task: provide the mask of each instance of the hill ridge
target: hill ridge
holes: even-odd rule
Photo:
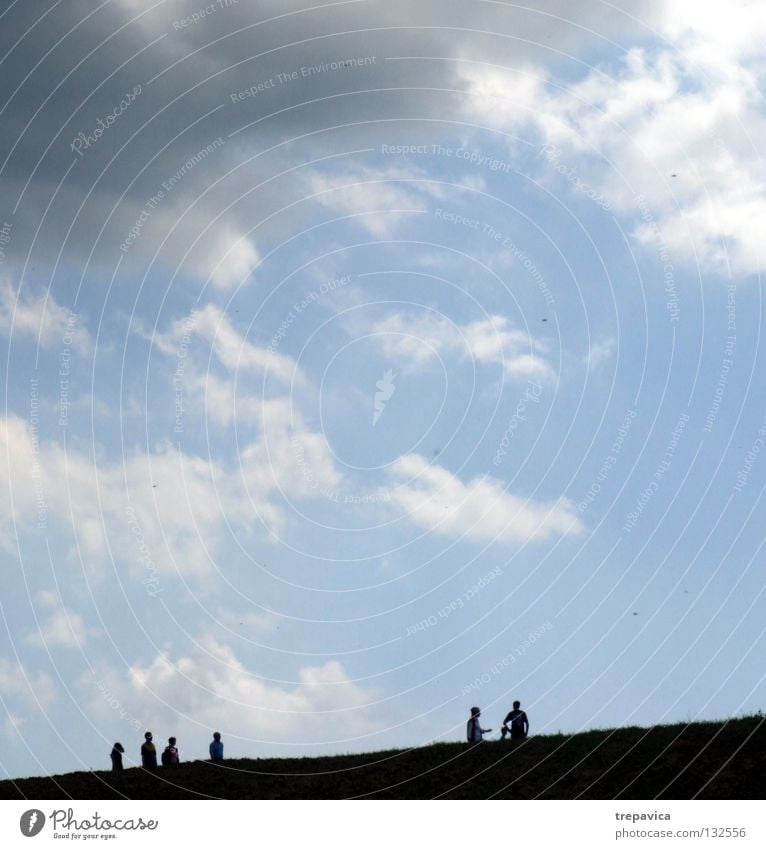
[[[711,722],[593,730],[579,733],[532,736],[524,741],[485,741],[479,744],[435,743],[418,748],[383,750],[371,753],[293,758],[234,758],[217,765],[208,761],[192,761],[150,773],[140,768],[128,768],[117,778],[105,770],[0,781],[0,798],[9,799],[331,799],[372,798],[407,799],[501,798],[506,799],[761,799],[766,789],[766,717],[759,715]]]

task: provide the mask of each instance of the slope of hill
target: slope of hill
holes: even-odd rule
[[[117,779],[108,772],[78,772],[57,776],[0,782],[0,799],[228,798],[247,799],[433,798],[574,799],[686,799],[690,798],[763,799],[766,789],[766,717],[758,716],[711,723],[591,731],[574,735],[537,736],[521,742],[495,741],[478,744],[442,743],[414,749],[339,756],[293,759],[230,759],[220,765],[198,760],[150,773],[138,768],[128,769]]]

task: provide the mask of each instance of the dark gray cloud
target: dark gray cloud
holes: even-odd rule
[[[3,213],[14,225],[8,253],[18,264],[29,252],[41,285],[47,283],[41,270],[60,257],[64,267],[79,273],[88,259],[103,273],[117,263],[135,276],[165,240],[160,259],[171,266],[200,238],[193,265],[203,277],[231,240],[306,192],[305,170],[275,179],[281,171],[307,161],[399,139],[442,138],[462,131],[452,123],[466,94],[459,91],[458,62],[494,63],[513,68],[557,64],[601,50],[616,33],[640,37],[643,25],[637,20],[651,13],[655,3],[588,4],[572,17],[572,4],[553,0],[525,9],[492,2],[352,2],[315,4],[221,0],[168,2],[152,7],[132,0],[95,4],[80,2],[11,5],[1,26],[3,131],[0,148]],[[285,215],[260,226],[255,244],[285,231]],[[293,225],[307,209],[298,207],[288,218]],[[138,227],[128,250],[119,249]]]

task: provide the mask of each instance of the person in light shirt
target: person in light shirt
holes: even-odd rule
[[[482,740],[484,734],[490,733],[493,729],[485,729],[481,728],[479,720],[481,712],[479,707],[475,706],[471,708],[471,716],[467,723],[467,739],[469,743],[478,742]]]

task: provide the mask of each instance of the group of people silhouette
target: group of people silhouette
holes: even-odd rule
[[[523,739],[528,736],[529,726],[527,715],[521,708],[519,700],[513,702],[513,708],[507,715],[503,721],[500,738],[505,739],[509,734],[511,739]],[[480,742],[484,735],[492,732],[491,728],[485,729],[481,727],[479,719],[481,715],[480,707],[474,706],[471,710],[471,715],[467,723],[467,741],[471,743]]]
[[[144,736],[144,741],[140,749],[142,768],[153,770],[158,769],[157,752],[152,733],[147,731]],[[177,765],[180,761],[179,751],[177,747],[177,741],[175,737],[169,737],[167,745],[161,754],[160,763],[164,767]],[[210,761],[222,761],[224,748],[220,732],[215,732],[209,747]],[[125,751],[124,747],[120,742],[116,742],[110,754],[113,773],[119,773],[124,770],[122,757]]]
[[[513,708],[503,720],[501,736],[504,740],[509,734],[511,739],[523,739],[527,737],[529,729],[529,722],[526,714],[521,708],[519,701],[513,701]],[[158,768],[157,752],[152,733],[147,731],[140,749],[142,767],[153,771]],[[467,739],[469,743],[480,742],[485,734],[491,733],[492,729],[483,729],[480,723],[481,709],[475,705],[471,710],[471,715],[467,723]],[[176,765],[181,762],[176,738],[171,736],[161,755],[160,762],[163,767]],[[214,732],[213,739],[209,745],[210,760],[216,762],[222,761],[224,748],[220,732]],[[110,754],[113,773],[123,772],[123,755],[126,751],[120,742],[116,742]]]

